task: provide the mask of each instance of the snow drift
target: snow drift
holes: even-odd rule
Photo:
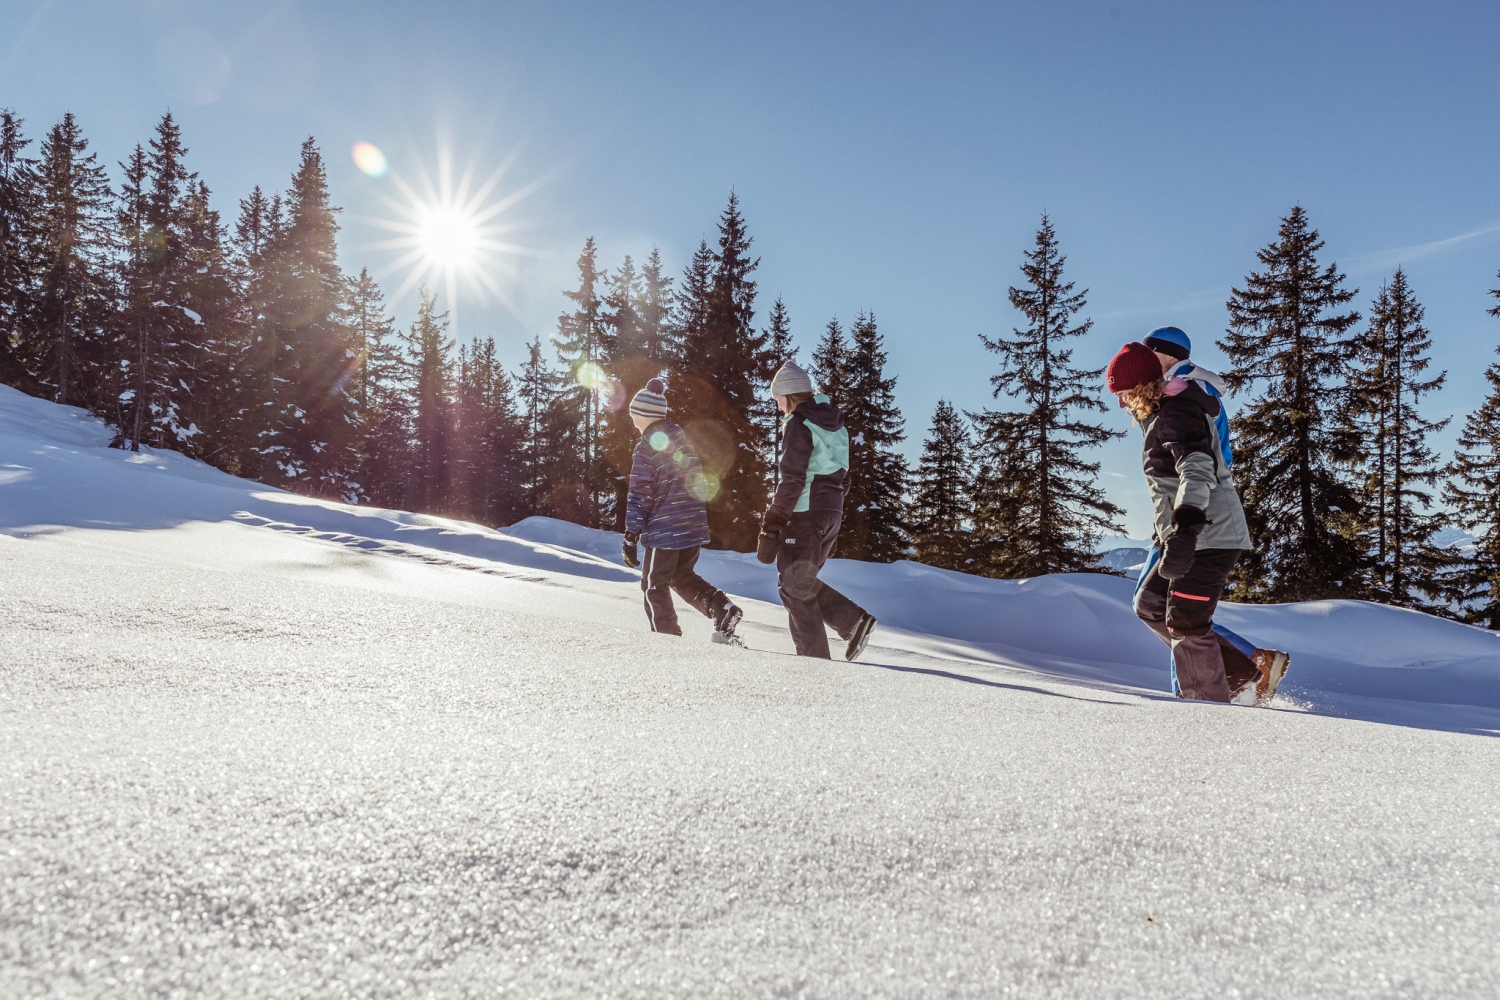
[[[297,535],[335,545],[531,579],[574,578],[629,594],[639,576],[620,564],[618,535],[543,518],[530,518],[509,528],[492,529],[444,518],[315,500],[230,476],[170,451],[127,452],[108,448],[111,432],[84,411],[35,399],[0,385],[0,533],[18,536],[60,531],[158,531],[209,523]],[[834,560],[824,577],[877,615],[883,627],[876,640],[917,656],[1017,668],[1077,683],[1162,693],[1167,690],[1167,653],[1130,612],[1131,581],[1105,575],[1064,575],[1013,581],[988,580],[908,562],[881,565]],[[1279,705],[1383,722],[1474,732],[1500,732],[1500,634],[1412,612],[1352,600],[1270,606],[1223,605],[1220,620],[1259,644],[1291,650],[1294,659]],[[712,552],[702,558],[702,574],[736,596],[776,604],[775,574],[746,554]],[[1120,552],[1115,561],[1126,569],[1135,553]]]

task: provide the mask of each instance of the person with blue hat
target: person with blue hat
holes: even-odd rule
[[[1154,352],[1161,365],[1163,382],[1169,387],[1176,380],[1195,383],[1219,405],[1213,421],[1219,451],[1226,470],[1233,465],[1229,420],[1224,398],[1227,388],[1221,376],[1191,361],[1192,343],[1186,332],[1176,326],[1164,326],[1154,330],[1141,341]],[[1271,700],[1289,664],[1289,653],[1282,651],[1262,648],[1215,621],[1211,630],[1219,640],[1225,664],[1225,671],[1234,699],[1254,689],[1256,702],[1263,704]],[[1162,558],[1162,548],[1154,545],[1138,580],[1138,593]],[[1174,668],[1173,679],[1174,693],[1178,693],[1178,679]]]

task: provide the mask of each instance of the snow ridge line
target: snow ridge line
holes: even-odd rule
[[[234,519],[248,526],[282,532],[320,541],[326,541],[367,553],[414,559],[428,565],[456,568],[501,578],[556,587],[564,586],[544,574],[515,572],[498,568],[495,563],[475,557],[466,557],[450,554],[441,554],[434,549],[336,531],[320,530],[310,526],[278,521],[246,511],[240,511],[233,515]]]

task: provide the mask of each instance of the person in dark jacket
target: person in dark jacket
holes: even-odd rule
[[[779,458],[779,484],[763,520],[758,558],[777,565],[779,594],[788,613],[790,629],[798,655],[829,659],[828,626],[846,641],[845,658],[852,661],[863,652],[877,619],[817,577],[832,552],[841,526],[843,502],[851,484],[849,469],[849,437],[841,413],[826,394],[816,393],[809,374],[790,360],[774,375],[770,389],[783,416],[782,452]]]
[[[1159,359],[1164,385],[1171,385],[1176,378],[1197,382],[1200,388],[1220,404],[1213,422],[1219,454],[1225,467],[1232,468],[1233,460],[1228,412],[1223,399],[1227,387],[1219,375],[1197,364],[1191,359],[1192,345],[1188,334],[1178,327],[1166,326],[1151,331],[1142,341]],[[1269,701],[1289,665],[1290,655],[1284,651],[1260,647],[1216,621],[1212,630],[1220,640],[1232,700],[1240,701],[1252,696],[1257,703]],[[1161,555],[1161,547],[1153,546],[1139,581],[1143,583],[1150,578],[1150,571]]]
[[[1143,465],[1154,508],[1155,533],[1161,553],[1136,589],[1135,612],[1171,648],[1179,697],[1229,703],[1231,692],[1221,641],[1213,632],[1213,616],[1232,567],[1252,542],[1229,466],[1224,463],[1214,422],[1221,405],[1194,380],[1176,378],[1167,383],[1153,349],[1141,343],[1126,344],[1106,367],[1107,385],[1143,429]]]
[[[681,636],[681,629],[671,595],[672,590],[714,622],[715,641],[739,645],[734,629],[744,614],[724,592],[705,582],[695,571],[700,549],[710,541],[704,480],[700,458],[680,427],[669,420],[665,388],[660,379],[652,379],[633,398],[628,410],[641,437],[633,453],[622,552],[626,565],[641,569],[646,612],[652,631]],[[645,543],[644,561],[639,556],[639,544]]]

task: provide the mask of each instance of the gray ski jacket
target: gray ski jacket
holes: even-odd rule
[[[1197,549],[1248,549],[1252,545],[1243,509],[1233,482],[1232,471],[1224,459],[1215,422],[1222,405],[1194,379],[1175,378],[1166,383],[1164,400],[1158,410],[1143,422],[1143,465],[1154,508],[1154,526],[1158,540],[1164,543],[1174,532],[1173,511],[1183,505],[1204,509],[1208,520],[1198,537]]]

